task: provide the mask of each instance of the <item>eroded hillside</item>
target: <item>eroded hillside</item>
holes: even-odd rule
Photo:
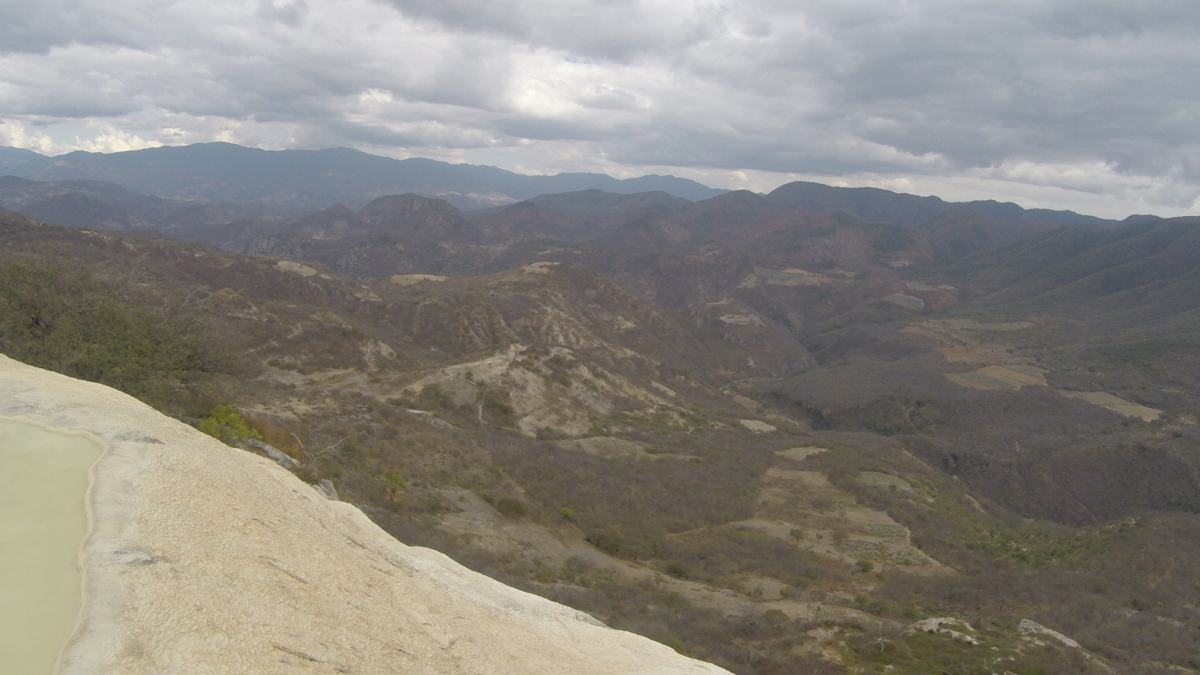
[[[735,193],[692,205],[661,197],[536,200],[459,221],[440,205],[408,200],[384,232],[347,210],[288,225],[314,255],[249,257],[151,236],[71,230],[4,216],[1,345],[11,356],[123,388],[195,424],[230,402],[265,442],[289,455],[305,481],[325,480],[404,542],[432,545],[472,567],[737,672],[969,672],[992,667],[1017,672],[1193,667],[1199,621],[1187,597],[1200,581],[1191,560],[1198,530],[1196,387],[1186,273],[1147,274],[1160,264],[1104,258],[1106,230],[1050,228],[953,213],[905,228],[807,212]],[[1164,254],[1186,261],[1190,223],[1170,221],[1140,226]],[[357,246],[380,267],[347,267],[342,256]],[[402,231],[427,205],[440,220]],[[1045,636],[1033,621],[1072,637],[1078,646]],[[420,240],[438,255],[415,256],[407,242]],[[1080,300],[1106,308],[1081,314]]]

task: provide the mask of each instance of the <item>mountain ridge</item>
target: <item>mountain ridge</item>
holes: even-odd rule
[[[485,209],[550,194],[597,190],[621,195],[659,191],[697,203],[730,192],[683,178],[653,174],[624,179],[596,173],[561,173],[553,175],[526,175],[487,165],[453,164],[425,158],[393,159],[349,148],[271,151],[218,142],[177,146],[168,146],[113,153],[73,152],[51,158],[20,148],[0,147],[0,172],[39,181],[91,180],[112,182],[132,191],[160,198],[252,204],[297,215],[341,204],[356,210],[377,197],[408,193],[444,199],[464,212]],[[869,187],[839,187],[798,180],[781,186],[765,195],[767,203],[778,209],[799,208],[829,216],[842,211],[860,220],[912,226],[948,210],[966,208],[1003,221],[1111,225],[1119,221],[1064,211],[1022,207],[1010,202],[991,201],[949,202],[935,196],[925,197]],[[1152,219],[1156,216],[1131,215],[1129,219]]]
[[[412,192],[432,197],[442,197],[464,210],[517,201],[550,192],[603,187],[612,192],[638,192],[653,188],[684,193],[685,198],[706,198],[725,192],[684,179],[667,176],[650,176],[621,180],[603,174],[567,173],[545,176],[519,174],[495,167],[448,163],[422,158],[398,160],[347,148],[269,151],[226,143],[210,143],[185,146],[169,146],[107,154],[78,151],[55,157],[31,157],[23,153],[4,153],[17,156],[0,166],[21,177],[52,181],[88,179],[110,181],[153,196],[220,201],[289,204],[299,211],[342,203],[357,209],[376,197]]]

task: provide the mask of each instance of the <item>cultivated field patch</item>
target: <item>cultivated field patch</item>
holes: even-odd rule
[[[915,310],[920,310],[925,308],[925,301],[918,297],[897,293],[893,293],[882,298],[883,301],[902,307]]]
[[[1161,415],[1163,411],[1155,409],[1128,401],[1104,392],[1086,392],[1058,391],[1064,396],[1088,402],[1105,408],[1118,414],[1128,417],[1136,417],[1148,422],[1156,421]]]
[[[439,282],[447,280],[449,277],[439,275],[427,274],[403,274],[399,275],[394,275],[390,277],[390,282],[398,286],[409,286],[425,282]]]
[[[1032,321],[1022,321],[991,323],[977,323],[973,321],[967,322],[957,327],[968,330],[989,331],[999,331],[1003,332],[1012,331],[1023,330],[1037,327],[1038,324]]]
[[[1004,348],[982,345],[973,346],[942,347],[939,351],[947,362],[956,363],[975,363],[991,365],[998,365],[1004,362],[1005,352]]]
[[[890,489],[894,488],[903,492],[912,492],[912,486],[908,482],[901,478],[890,474],[872,471],[859,471],[859,482],[867,486],[880,487]]]
[[[610,459],[619,458],[638,459],[678,459],[685,460],[700,459],[693,455],[674,453],[657,453],[647,452],[651,448],[643,443],[612,437],[599,436],[556,442],[557,446],[565,449],[579,451],[593,455]]]
[[[774,454],[796,461],[802,461],[810,457],[827,451],[827,448],[812,446],[802,446],[778,451]]]
[[[754,271],[755,275],[766,284],[785,286],[817,286],[834,282],[832,278],[823,275],[792,268],[781,270],[776,270],[755,266]]]
[[[970,388],[984,390],[1018,390],[1025,386],[1046,386],[1045,376],[1046,370],[1032,366],[1024,365],[996,365],[986,367],[966,373],[947,373],[946,377],[956,384]]]

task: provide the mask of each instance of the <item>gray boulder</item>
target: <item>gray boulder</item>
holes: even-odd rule
[[[271,445],[264,442],[252,439],[247,439],[246,445],[262,450],[268,457],[279,464],[286,469],[294,471],[301,466],[299,462],[287,454]]]

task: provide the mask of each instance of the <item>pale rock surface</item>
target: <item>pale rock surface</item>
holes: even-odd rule
[[[1059,632],[1028,619],[1022,619],[1018,625],[1018,630],[1025,639],[1035,644],[1044,646],[1050,644],[1074,650],[1078,650],[1084,657],[1090,663],[1102,672],[1115,674],[1116,670],[1092,654],[1083,649],[1077,641]]]
[[[778,430],[775,426],[758,420],[744,419],[739,421],[745,428],[755,433],[769,433]]]
[[[267,443],[260,441],[251,439],[246,441],[246,445],[262,450],[267,456],[285,469],[294,470],[299,468],[300,464],[299,462],[282,451]]]
[[[329,501],[270,460],[227,446],[112,389],[33,368],[0,356],[0,415],[90,435],[108,449],[94,469],[93,532],[84,550],[87,596],[79,631],[65,653],[63,673],[207,673],[604,674],[623,673],[649,675],[726,673],[721,668],[679,656],[669,648],[633,634],[609,629],[582,613],[507,586],[462,567],[440,553],[398,543],[350,504]]]
[[[1080,649],[1081,647],[1079,643],[1057,631],[1052,630],[1040,624],[1028,619],[1022,619],[1018,625],[1018,631],[1023,635],[1031,637],[1042,637],[1049,638],[1062,646],[1072,649]]]
[[[966,622],[957,618],[947,617],[940,617],[920,620],[908,627],[905,631],[906,636],[918,632],[944,635],[952,639],[974,645],[979,645],[978,641],[972,634],[975,630]]]

